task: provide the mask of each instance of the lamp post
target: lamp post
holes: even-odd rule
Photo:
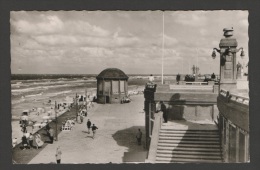
[[[242,50],[240,55],[243,59],[244,55],[244,52],[242,47],[237,49],[237,40],[233,37],[233,28],[225,28],[226,29],[223,29],[225,38],[222,38],[220,41],[219,48],[221,49],[213,48],[212,57],[214,60],[216,57],[216,53],[217,51],[220,55],[220,77],[219,88],[222,89],[222,88],[229,91],[235,88],[236,88],[237,78],[237,74],[236,57],[236,53]]]
[[[76,121],[77,121],[78,109],[78,104],[77,97],[78,97],[76,92],[75,102],[76,108],[76,114],[75,112],[76,117]]]
[[[57,103],[55,100],[55,115],[56,129],[56,141],[58,141],[58,128],[57,123],[58,125],[57,111]]]

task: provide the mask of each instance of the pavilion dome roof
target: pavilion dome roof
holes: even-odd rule
[[[100,79],[126,79],[126,81],[129,77],[121,70],[117,68],[108,68],[104,70],[95,78]]]

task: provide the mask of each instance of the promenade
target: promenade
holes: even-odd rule
[[[95,103],[95,105],[88,114],[83,123],[81,124],[76,123],[72,131],[65,132],[61,132],[58,137],[58,141],[55,141],[54,144],[49,144],[37,155],[28,164],[45,164],[56,163],[55,155],[57,146],[61,146],[62,154],[61,164],[74,164],[97,163],[123,163],[124,152],[139,152],[145,151],[143,143],[141,146],[137,145],[135,136],[139,127],[143,133],[142,141],[144,141],[145,131],[145,115],[143,109],[144,98],[143,95],[135,95],[131,96],[132,102],[124,104],[108,104],[104,105]],[[88,135],[86,125],[87,119],[90,119],[98,128],[95,139],[92,138],[92,132]]]

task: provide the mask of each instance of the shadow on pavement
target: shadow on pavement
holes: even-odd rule
[[[137,151],[143,151],[143,144],[145,140],[145,127],[143,126],[132,126],[132,127],[125,129],[117,131],[116,133],[112,135],[113,139],[116,141],[119,146],[123,146],[128,148],[128,152]],[[136,135],[138,131],[138,129],[141,129],[142,135],[142,146],[138,145],[136,137]]]
[[[119,146],[123,146],[128,148],[128,152],[125,152],[123,157],[122,158],[122,159],[124,162],[127,158],[127,153],[132,154],[136,154],[138,155],[142,153],[147,150],[144,149],[145,133],[145,127],[143,126],[132,126],[132,127],[125,129],[117,131],[116,133],[112,135],[113,139],[116,141]],[[136,140],[136,135],[138,131],[138,129],[140,129],[142,133],[142,140],[141,145],[138,145],[137,138]]]

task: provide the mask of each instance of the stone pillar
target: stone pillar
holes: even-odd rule
[[[212,122],[214,122],[214,105],[212,105],[211,108],[211,110]]]
[[[156,85],[155,84],[151,87],[146,86],[146,87],[144,91],[144,96],[145,100],[144,103],[145,119],[145,132],[146,130],[145,142],[148,150],[149,147],[151,138],[150,137],[150,131],[152,127],[151,126],[150,120],[150,116],[152,116],[152,112],[155,112],[155,107],[152,106],[152,105],[154,102],[154,93],[156,89]]]
[[[236,88],[236,78],[237,72],[236,59],[236,55],[237,49],[236,51],[237,44],[237,40],[231,36],[233,36],[233,29],[224,29],[224,34],[225,38],[221,39],[220,42],[219,46],[220,48],[220,89],[225,89],[229,91],[230,90]]]

